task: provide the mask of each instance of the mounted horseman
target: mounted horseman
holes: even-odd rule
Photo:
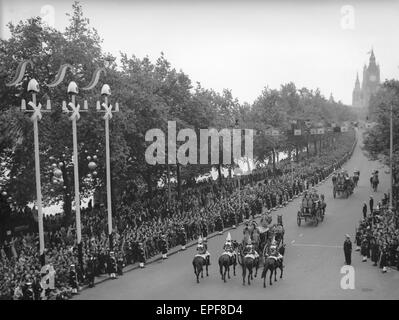
[[[194,268],[194,272],[196,276],[197,283],[199,283],[199,276],[201,273],[201,278],[203,278],[203,268],[205,265],[206,271],[206,276],[208,276],[208,265],[209,267],[208,259],[209,253],[205,247],[201,236],[198,238],[197,253],[194,258],[192,264]]]
[[[259,265],[259,256],[257,252],[255,251],[251,241],[251,239],[249,239],[246,246],[244,248],[243,244],[240,244],[239,249],[238,261],[242,267],[243,285],[245,285],[245,283],[246,273],[248,269],[248,276],[247,281],[249,286],[251,284],[250,280],[253,280],[253,268],[255,268],[256,269],[255,274],[255,278],[257,275],[257,273]]]
[[[236,241],[232,242],[230,231],[227,236],[226,241],[223,247],[223,251],[224,250],[222,254],[219,258],[219,262],[220,272],[223,281],[226,282],[226,273],[227,273],[229,280],[230,278],[230,268],[231,264],[233,267],[234,277],[235,275],[235,268],[237,264],[237,255],[236,250],[237,246],[238,246]]]
[[[272,285],[272,280],[273,272],[275,277],[275,281],[277,281],[277,268],[281,269],[280,278],[282,278],[284,265],[283,264],[283,258],[285,251],[285,244],[281,245],[278,249],[277,243],[274,241],[271,245],[267,252],[264,253],[264,260],[265,258],[264,268],[262,272],[262,277],[264,280],[263,286],[266,287],[266,279],[267,271],[270,271],[269,283]]]

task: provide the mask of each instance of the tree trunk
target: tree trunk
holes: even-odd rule
[[[218,177],[219,185],[222,185],[222,173],[221,166],[223,165],[219,164],[218,165],[217,169],[218,171]]]
[[[317,140],[315,140],[313,141],[314,145],[314,154],[317,155]]]
[[[69,224],[72,220],[72,200],[71,191],[68,174],[64,161],[63,164],[61,168],[63,181],[64,193],[63,197],[64,202],[63,206],[65,217],[66,223]]]
[[[299,160],[299,156],[298,145],[295,146],[296,156],[296,162],[300,161]]]
[[[168,209],[170,209],[171,193],[170,176],[170,167],[168,163],[167,166],[167,176],[168,192]]]
[[[71,195],[68,190],[68,187],[64,192],[64,200],[63,198],[64,203],[63,204],[63,208],[65,216],[65,221],[68,226],[72,221],[72,199]]]
[[[321,154],[322,150],[322,139],[320,136],[320,143],[319,154]]]
[[[275,151],[273,148],[272,153],[272,158],[273,166],[273,170],[276,170],[276,160]]]
[[[178,195],[178,199],[181,200],[181,168],[179,163],[177,163],[177,179],[178,189],[177,187]]]

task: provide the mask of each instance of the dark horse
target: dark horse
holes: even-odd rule
[[[238,248],[238,259],[239,263],[242,267],[243,285],[245,285],[245,282],[246,272],[248,268],[248,277],[247,281],[249,286],[251,284],[249,280],[253,280],[253,268],[256,268],[255,275],[256,278],[259,266],[259,257],[255,259],[251,257],[247,257],[244,255],[243,248],[242,244],[240,244]]]
[[[192,263],[194,268],[194,272],[196,276],[197,282],[198,284],[199,282],[199,276],[201,273],[201,278],[203,278],[203,267],[205,264],[206,270],[206,276],[208,276],[208,262],[204,257],[200,256],[195,256]]]
[[[270,272],[269,282],[271,286],[272,284],[272,278],[274,272],[275,281],[277,281],[277,276],[276,278],[277,273],[277,269],[278,267],[281,271],[280,278],[282,278],[283,274],[283,267],[284,269],[283,262],[283,258],[277,260],[273,257],[267,256],[265,256],[264,261],[264,269],[263,269],[261,278],[265,279],[264,280],[263,283],[264,289],[266,286],[266,277],[268,269]],[[285,250],[285,244],[284,244],[279,248],[278,252],[283,256],[284,256]]]
[[[233,255],[231,258],[228,254],[224,253],[219,257],[219,261],[220,273],[224,282],[226,282],[226,272],[228,276],[228,279],[230,279],[230,267],[232,264],[233,268],[233,272],[234,276],[236,275],[235,271],[236,269],[237,261],[237,255]],[[233,240],[232,243],[234,252],[236,252],[238,245],[237,241]],[[224,270],[223,272],[223,268],[224,266]]]

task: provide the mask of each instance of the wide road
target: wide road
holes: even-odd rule
[[[283,214],[286,247],[284,277],[265,289],[259,273],[250,286],[242,284],[241,267],[237,266],[237,275],[224,284],[221,280],[217,260],[226,237],[227,233],[210,239],[208,244],[212,259],[209,276],[201,280],[200,284],[196,283],[191,260],[195,254],[195,246],[171,256],[168,260],[147,265],[145,269],[134,270],[115,280],[103,282],[92,289],[85,290],[75,299],[146,299],[150,300],[165,299],[294,299],[399,299],[399,272],[392,270],[385,274],[381,273],[380,269],[372,266],[371,262],[362,263],[359,253],[354,251],[352,257],[352,262],[355,272],[355,289],[342,290],[340,283],[343,276],[340,272],[344,264],[343,243],[345,234],[349,233],[354,241],[355,228],[362,216],[362,203],[367,201],[372,193],[376,203],[389,188],[389,179],[381,163],[369,161],[361,151],[361,138],[359,134],[359,141],[352,157],[344,166],[351,174],[356,166],[360,171],[360,182],[353,195],[348,199],[333,199],[331,178],[316,189],[326,196],[327,207],[325,220],[316,227],[305,223],[298,227],[296,217],[300,201],[296,199],[287,206],[273,213],[273,221],[276,222],[276,213]],[[370,172],[374,169],[379,169],[380,175],[379,192],[373,193],[370,189],[369,182]],[[242,226],[231,232],[232,238],[242,241]]]

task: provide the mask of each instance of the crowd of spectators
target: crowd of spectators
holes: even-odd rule
[[[159,254],[161,237],[165,234],[169,249],[184,242],[196,239],[199,235],[206,236],[211,233],[236,225],[253,215],[284,205],[292,198],[323,180],[346,161],[353,151],[353,139],[340,144],[336,150],[295,164],[293,171],[290,162],[282,161],[275,170],[268,167],[253,171],[252,174],[241,176],[238,184],[238,178],[225,178],[222,185],[217,181],[211,181],[198,187],[191,187],[184,190],[181,202],[174,199],[168,206],[168,196],[166,192],[158,193],[150,199],[119,205],[113,217],[113,249],[117,258],[118,273],[122,274],[124,265],[136,263],[139,258],[139,242],[144,243],[146,259]],[[109,242],[106,210],[103,204],[81,209],[82,240],[81,251],[76,244],[75,221],[65,226],[62,214],[45,218],[45,264],[53,266],[56,273],[54,290],[41,290],[42,268],[38,253],[39,241],[37,233],[26,233],[14,234],[7,238],[1,247],[0,272],[0,299],[24,299],[27,289],[35,299],[67,299],[72,293],[70,270],[72,264],[76,266],[78,281],[80,285],[87,283],[89,261],[94,261],[93,274],[97,276],[107,273],[109,265]]]
[[[357,246],[356,250],[360,252],[363,262],[367,262],[369,258],[375,267],[376,266],[380,268],[382,272],[387,272],[387,267],[393,267],[399,269],[399,223],[397,215],[389,207],[389,196],[385,194],[383,199],[377,203],[376,207],[373,206],[373,201],[370,201],[369,211],[363,209],[363,218],[359,223],[356,233],[356,237],[355,241]]]

